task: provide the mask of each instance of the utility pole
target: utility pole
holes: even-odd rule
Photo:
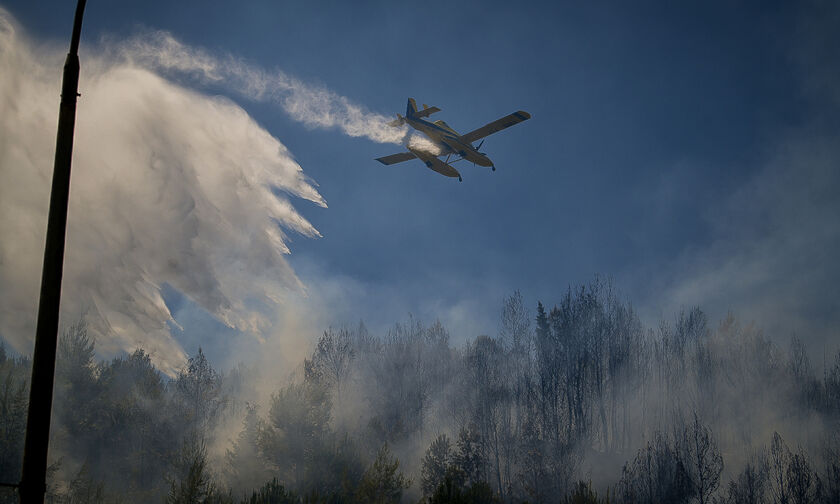
[[[21,481],[19,487],[20,501],[24,504],[43,504],[46,488],[46,474],[51,412],[53,395],[61,286],[63,266],[71,165],[79,74],[78,49],[81,31],[81,25],[86,0],[78,0],[75,16],[70,47],[64,66],[54,165],[44,257],[33,361]]]

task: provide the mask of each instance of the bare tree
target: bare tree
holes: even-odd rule
[[[517,290],[508,298],[504,300],[501,317],[501,325],[500,338],[506,346],[516,356],[527,356],[530,350],[530,315],[528,310],[524,305],[521,293]]]
[[[311,360],[306,361],[305,368],[308,378],[318,378],[325,381],[324,385],[336,388],[336,403],[341,403],[343,385],[349,373],[351,363],[355,355],[353,347],[353,339],[350,332],[346,327],[336,330],[330,328],[323,333],[319,340],[315,351],[312,356]]]
[[[680,451],[675,448],[667,436],[657,431],[653,440],[640,449],[632,462],[624,466],[621,479],[617,487],[616,496],[619,502],[631,504],[686,503],[696,496],[684,463],[680,456]]]
[[[695,411],[692,423],[684,428],[679,444],[679,450],[695,495],[700,504],[709,503],[712,495],[719,486],[720,476],[723,469],[723,459],[709,429],[700,423],[697,413]]]
[[[748,462],[744,468],[733,481],[730,482],[727,488],[726,504],[763,504],[765,502],[765,497],[768,480],[768,467],[766,459],[761,455]]]
[[[808,456],[801,447],[797,452],[792,454],[787,471],[790,491],[791,502],[795,504],[810,504],[818,501],[821,494],[821,483],[817,474],[811,469],[811,465]]]
[[[770,483],[771,494],[776,504],[788,504],[792,502],[790,497],[787,471],[790,461],[790,452],[786,444],[778,432],[774,432],[773,438],[771,444],[769,454]]]

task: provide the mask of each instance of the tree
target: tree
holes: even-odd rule
[[[521,293],[517,290],[508,298],[504,300],[501,317],[501,327],[500,338],[505,344],[507,348],[511,350],[513,354],[522,358],[527,357],[530,347],[530,316],[527,309],[524,305]]]
[[[95,369],[95,342],[89,335],[84,321],[78,321],[62,332],[58,342],[56,362],[56,384],[55,397],[60,398],[56,403],[55,414],[64,431],[76,450],[83,450],[85,442],[91,441],[86,437],[90,427],[99,423],[100,409],[91,403],[100,396]]]
[[[179,374],[175,382],[175,388],[181,401],[180,405],[184,407],[183,412],[188,425],[200,431],[207,431],[212,427],[223,404],[223,399],[221,395],[221,378],[209,363],[200,346],[197,354],[189,358],[187,365]]]
[[[88,380],[94,366],[95,348],[95,340],[89,336],[86,323],[82,321],[78,321],[63,331],[59,340],[57,354],[56,373],[64,376],[67,381],[74,382]]]
[[[454,465],[462,475],[464,485],[468,486],[478,482],[482,482],[486,481],[486,459],[484,452],[483,441],[478,433],[473,427],[460,429],[456,444],[457,446],[457,451],[454,456]]]
[[[380,449],[372,465],[366,470],[358,487],[356,494],[357,499],[361,502],[376,504],[384,504],[399,503],[404,489],[408,488],[412,482],[399,471],[399,460],[391,456],[388,446],[384,444]]]
[[[825,374],[824,383],[825,396],[824,397],[824,407],[827,411],[836,415],[840,412],[840,351],[835,358],[835,362],[831,369]]]
[[[821,483],[817,474],[812,470],[807,456],[801,448],[795,453],[791,452],[781,436],[775,431],[770,449],[770,482],[771,494],[776,504],[803,504],[816,502],[821,496]]]
[[[591,482],[579,481],[574,486],[572,493],[562,500],[562,504],[609,504],[609,499],[600,499],[597,494],[592,488]]]
[[[160,460],[172,459],[182,441],[183,421],[178,415],[181,407],[172,408],[172,401],[178,401],[178,397],[168,397],[163,378],[151,362],[150,356],[140,348],[127,356],[120,356],[98,366],[97,394],[90,400],[90,408],[96,412],[95,422],[86,424],[83,433],[77,437],[77,457],[88,464],[92,475],[104,483],[110,493],[140,492],[133,497],[138,500],[162,500],[167,489],[161,485],[166,476],[166,467]]]
[[[748,463],[745,467],[734,480],[730,482],[727,488],[726,504],[761,504],[765,502],[766,487],[768,480],[768,468],[766,460],[763,456]]]
[[[428,500],[422,501],[422,504],[495,504],[500,502],[496,495],[494,494],[490,485],[484,482],[478,482],[466,487],[464,487],[456,482],[451,476],[447,476],[435,490]]]
[[[173,474],[170,478],[170,489],[166,500],[166,504],[200,504],[214,494],[214,486],[208,471],[206,449],[204,441],[196,437],[191,437],[185,440],[173,463]]]
[[[790,486],[791,501],[796,504],[807,504],[816,502],[819,498],[821,494],[821,483],[816,473],[811,469],[809,460],[805,451],[800,448],[791,458],[788,470],[788,479]]]
[[[288,490],[274,478],[252,493],[250,498],[243,500],[241,504],[298,504],[302,501],[296,494]]]
[[[788,504],[790,501],[787,478],[787,468],[789,463],[790,453],[788,448],[781,436],[775,431],[771,443],[769,459],[771,491],[775,503],[780,504]]]
[[[106,502],[104,491],[104,485],[100,482],[93,481],[89,473],[87,464],[83,464],[81,469],[70,483],[67,494],[64,500],[64,504],[101,504]]]
[[[708,428],[702,425],[695,411],[692,423],[684,429],[679,442],[680,457],[684,464],[692,488],[692,492],[697,498],[700,504],[710,503],[711,496],[719,485],[720,475],[723,469],[723,460],[719,450]]]
[[[511,388],[507,370],[509,362],[504,347],[495,339],[485,336],[480,336],[468,347],[465,357],[466,371],[469,377],[469,388],[471,399],[471,428],[481,440],[480,448],[487,463],[485,476],[495,484],[497,492],[504,498],[506,488],[509,484],[509,465],[513,450],[504,450],[508,445],[504,442],[511,437]]]
[[[421,489],[424,495],[429,496],[439,487],[444,480],[449,470],[452,463],[453,456],[451,444],[448,438],[445,434],[441,434],[432,442],[426,451],[422,462],[421,477]]]
[[[320,338],[311,359],[305,362],[306,377],[311,380],[324,380],[324,385],[330,388],[334,387],[336,391],[336,401],[340,403],[342,395],[342,387],[350,369],[350,365],[354,357],[355,353],[353,348],[351,335],[349,330],[345,328],[337,330],[329,328]]]
[[[671,503],[676,504],[689,502],[696,495],[686,470],[685,462],[681,459],[679,450],[675,449],[670,440],[665,436],[657,432],[652,442],[647,442],[644,448],[640,449],[632,462],[624,466],[621,479],[617,487],[617,496],[620,502],[636,504],[646,504]]]
[[[280,480],[297,488],[304,484],[309,463],[314,452],[319,449],[319,445],[329,432],[329,422],[331,405],[325,390],[316,384],[291,384],[272,395],[268,421],[260,431],[259,438],[260,450],[280,473]]]
[[[0,342],[0,389],[0,482],[15,482],[19,480],[26,424],[26,415],[29,390],[27,376],[30,364],[23,359],[8,358],[4,347]]]
[[[545,308],[541,302],[538,302],[537,308],[536,323],[536,336],[540,339],[545,339],[549,337],[549,332],[550,330],[549,323]]]
[[[377,438],[377,444],[384,442],[398,442],[422,428],[427,409],[433,370],[436,366],[427,361],[429,342],[428,335],[419,321],[411,317],[407,323],[395,325],[373,354],[369,354],[365,360],[368,386],[367,398],[374,414],[370,424]]]
[[[840,430],[836,430],[828,435],[825,443],[824,460],[824,471],[822,480],[823,486],[823,497],[826,502],[836,503],[840,502]]]
[[[257,406],[252,404],[246,404],[246,414],[242,424],[242,429],[239,434],[231,449],[226,451],[225,459],[227,463],[227,475],[228,483],[236,493],[242,493],[253,490],[269,479],[270,474],[266,467],[259,449],[259,432],[263,427],[257,415]]]

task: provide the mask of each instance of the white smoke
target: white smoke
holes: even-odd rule
[[[396,128],[387,125],[391,119],[379,114],[372,113],[327,89],[305,83],[278,70],[270,72],[246,63],[240,59],[229,55],[219,57],[199,48],[188,47],[164,31],[153,31],[125,41],[112,44],[118,57],[132,64],[155,70],[180,74],[196,79],[204,83],[213,83],[255,101],[276,103],[294,119],[314,128],[339,128],[346,134],[353,137],[364,137],[380,143],[401,143],[406,134],[406,127]]]
[[[202,95],[171,83],[137,62],[150,61],[183,69],[193,67],[208,78],[220,75],[231,86],[250,82],[249,96],[277,98],[285,109],[308,124],[340,126],[347,134],[368,135],[364,126],[380,119],[323,90],[311,93],[296,81],[286,78],[281,86],[251,67],[231,68],[229,60],[222,69],[214,59],[162,35],[144,44],[138,38],[121,46],[119,56],[84,46],[74,152],[61,315],[66,322],[85,315],[102,354],[142,347],[151,353],[155,364],[170,375],[182,366],[186,354],[168,330],[174,322],[160,292],[166,282],[232,328],[263,337],[280,302],[303,287],[282,254],[290,253],[285,229],[313,238],[321,235],[290,203],[287,194],[326,207],[326,203],[288,150],[230,100]],[[22,35],[9,14],[0,8],[0,165],[0,336],[21,352],[30,352],[38,298],[64,48],[38,48]],[[244,72],[255,72],[263,78],[252,80]]]
[[[840,21],[840,4],[806,4],[797,15],[799,28],[791,48],[792,76],[799,85],[800,117],[794,124],[766,128],[766,138],[756,156],[761,164],[756,167],[732,166],[733,170],[753,172],[741,186],[717,201],[711,201],[704,213],[709,235],[704,242],[684,251],[663,274],[663,265],[655,264],[656,271],[638,272],[640,284],[649,285],[659,312],[664,314],[676,312],[680,307],[699,305],[714,318],[723,319],[731,309],[743,320],[756,322],[783,346],[793,334],[805,339],[814,350],[811,356],[818,363],[840,350],[838,326],[840,310],[840,270],[836,258],[840,243],[840,168],[840,92],[840,75],[835,49],[840,41],[836,27]],[[685,198],[688,185],[678,174],[680,170],[677,166],[667,177],[673,177],[651,201],[666,201],[670,198]]]

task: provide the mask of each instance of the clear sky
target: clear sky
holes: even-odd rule
[[[407,96],[442,109],[437,117],[463,133],[518,109],[532,113],[532,119],[488,138],[482,149],[496,162],[497,171],[462,165],[463,183],[437,175],[416,161],[385,167],[373,160],[403,148],[301,123],[276,104],[182,78],[181,84],[206,94],[224,93],[288,149],[326,201],[327,208],[296,199],[293,207],[323,235],[314,239],[290,232],[288,261],[318,308],[317,327],[365,320],[377,330],[412,313],[427,322],[439,317],[460,338],[495,332],[502,299],[518,288],[530,305],[557,303],[568,286],[606,275],[652,326],[684,306],[701,305],[715,322],[730,310],[747,323],[752,319],[784,340],[795,332],[820,349],[837,347],[840,313],[840,269],[835,258],[840,240],[840,160],[837,7],[828,2],[497,2],[134,1],[104,2],[88,2],[80,51],[84,75],[86,47],[104,45],[157,30],[166,31],[183,44],[322,87],[371,112],[389,116],[404,111]],[[63,45],[70,34],[73,1],[3,1],[4,6],[31,39]],[[184,330],[175,334],[189,354],[199,342],[221,356],[239,336],[217,324],[174,290],[164,287],[164,296]]]

